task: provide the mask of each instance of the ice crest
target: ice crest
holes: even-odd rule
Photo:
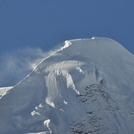
[[[68,47],[72,44],[71,41],[67,40],[66,39],[65,44],[60,50],[63,50]]]

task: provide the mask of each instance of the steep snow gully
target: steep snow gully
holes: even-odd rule
[[[134,134],[134,59],[134,55],[129,52],[118,43],[112,39],[95,37],[90,39],[78,39],[65,41],[65,45],[46,58],[24,79],[12,88],[2,88],[0,96],[0,134]]]

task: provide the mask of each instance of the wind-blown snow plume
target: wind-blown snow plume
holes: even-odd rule
[[[39,48],[24,48],[24,49],[13,51],[9,53],[4,56],[3,55],[3,59],[1,59],[0,70],[0,87],[3,86],[8,86],[13,85],[20,81],[22,79],[31,71],[38,65],[41,60],[49,55],[52,51],[46,52],[43,51]]]

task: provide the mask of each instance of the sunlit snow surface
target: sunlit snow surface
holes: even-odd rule
[[[1,87],[0,90],[0,99],[5,95],[6,95],[9,90],[13,88],[14,87]]]
[[[0,95],[2,96],[0,99],[0,134],[133,134],[134,132],[134,60],[134,56],[130,53],[118,43],[116,41],[106,38],[94,37],[90,39],[80,39],[65,41],[65,45],[46,58],[24,79],[10,90],[1,90]]]

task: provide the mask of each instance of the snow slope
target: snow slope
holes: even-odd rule
[[[46,58],[24,79],[5,94],[3,96],[0,100],[0,134],[64,134],[134,134],[134,127],[133,129],[134,120],[134,56],[130,53],[118,43],[116,41],[106,38],[101,38],[95,37],[90,39],[80,39],[65,41],[65,45]]]

